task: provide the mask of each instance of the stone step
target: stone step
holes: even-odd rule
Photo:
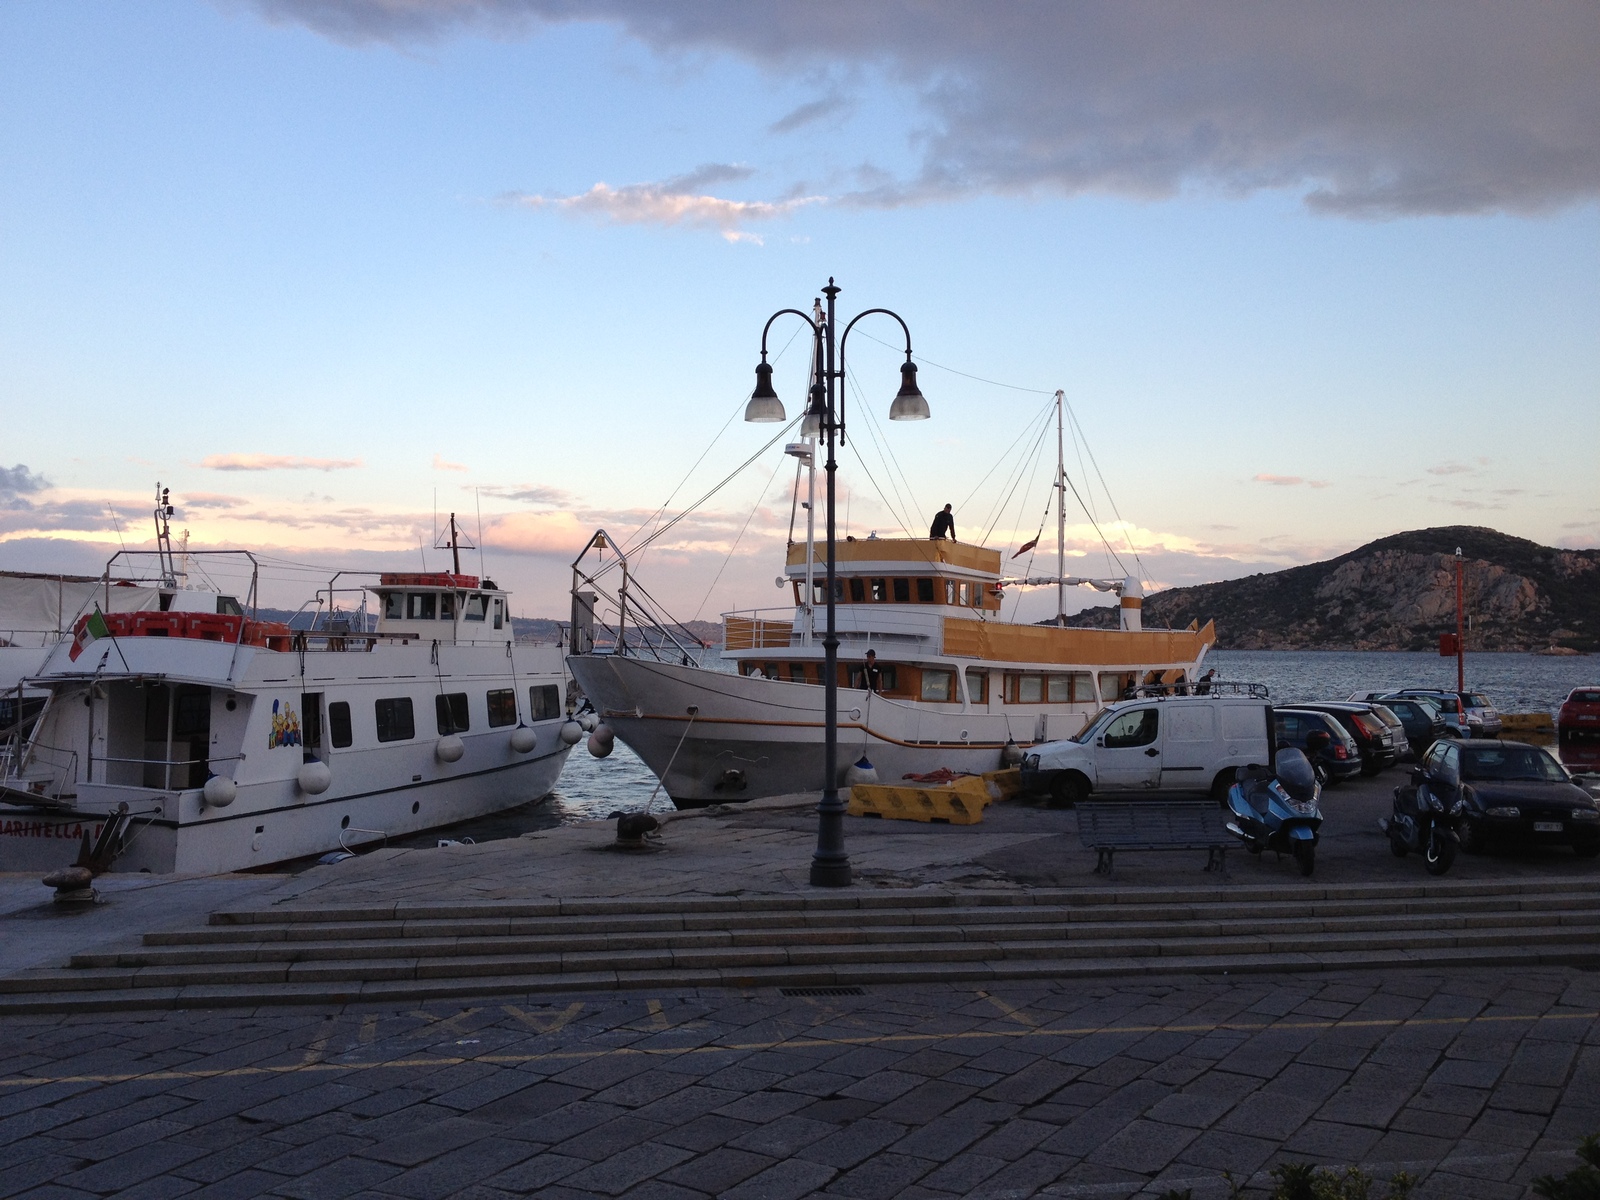
[[[369,937],[350,940],[237,941],[196,944],[158,943],[142,950],[73,955],[69,965],[78,968],[370,959],[399,957],[440,958],[468,955],[511,955],[761,946],[922,944],[931,942],[1052,940],[1060,942],[1139,938],[1248,937],[1304,937],[1328,934],[1506,928],[1526,929],[1597,923],[1597,906],[1553,906],[1536,914],[1500,911],[1373,913],[1357,916],[1258,916],[1248,920],[1128,921],[1062,924],[1058,922],[841,926],[762,929],[670,930],[659,933],[580,933],[545,936]]]
[[[722,971],[761,967],[815,967],[822,969],[889,964],[1059,959],[1165,958],[1213,955],[1258,958],[1269,963],[1294,960],[1301,956],[1369,950],[1413,951],[1458,949],[1466,953],[1508,946],[1593,947],[1600,943],[1600,924],[1588,923],[1534,928],[1514,926],[1490,929],[1415,929],[1400,931],[1351,931],[1344,934],[1196,936],[1171,931],[1164,937],[1110,939],[1001,941],[973,939],[920,943],[674,948],[531,954],[466,954],[450,957],[399,957],[267,962],[180,964],[35,970],[0,979],[0,994],[73,988],[94,990],[347,981],[354,984],[383,980],[517,976],[560,977],[603,972],[682,970]]]
[[[1070,907],[1080,909],[1148,904],[1212,906],[1230,902],[1255,906],[1277,902],[1312,903],[1346,900],[1446,899],[1456,897],[1504,898],[1536,894],[1600,895],[1600,876],[1511,880],[1434,880],[1420,874],[1415,882],[1324,885],[1311,881],[1276,884],[1243,884],[1182,887],[1047,889],[1022,892],[913,892],[898,890],[821,895],[812,894],[714,897],[619,897],[502,901],[465,901],[429,904],[398,902],[356,906],[275,906],[271,908],[220,910],[211,914],[210,924],[220,925],[473,919],[632,916],[777,912],[868,912],[881,909]]]
[[[1370,946],[1350,950],[1302,951],[1288,955],[1206,954],[1077,959],[1055,958],[762,967],[736,966],[719,969],[678,968],[539,974],[359,981],[192,984],[79,990],[73,987],[0,994],[0,1015],[238,1007],[280,1004],[335,1005],[542,994],[600,992],[624,989],[666,991],[694,988],[883,985],[938,982],[952,983],[1076,979],[1087,981],[1132,976],[1175,976],[1349,970],[1382,968],[1443,969],[1464,966],[1500,966],[1529,969],[1546,965],[1600,965],[1600,953],[1589,944],[1518,944],[1409,950]]]
[[[233,944],[244,942],[348,941],[399,937],[429,939],[669,933],[708,930],[857,929],[879,926],[1014,925],[1062,923],[1087,926],[1099,923],[1255,921],[1275,907],[1253,898],[1246,901],[1203,906],[1125,905],[1087,909],[1072,905],[956,907],[827,911],[762,911],[708,914],[698,912],[596,916],[588,914],[567,917],[475,916],[356,920],[329,913],[327,920],[288,920],[214,924],[205,928],[145,934],[146,946]],[[1600,911],[1600,891],[1575,894],[1555,889],[1545,892],[1310,902],[1298,896],[1293,911],[1304,911],[1308,902],[1317,914],[1333,917],[1370,915],[1439,917],[1459,913],[1515,912],[1523,913]]]

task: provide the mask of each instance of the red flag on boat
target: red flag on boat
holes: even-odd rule
[[[1013,555],[1013,559],[1034,548],[1038,543],[1038,537],[1027,542],[1017,551]]]

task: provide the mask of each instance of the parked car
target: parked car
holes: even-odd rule
[[[1385,697],[1377,692],[1360,696],[1351,696],[1352,700],[1368,700],[1379,705],[1399,719],[1414,757],[1420,759],[1433,742],[1446,733],[1447,724],[1443,713],[1427,699],[1420,697],[1405,698]]]
[[[1425,783],[1442,797],[1459,798],[1463,806],[1458,830],[1462,848],[1470,853],[1533,845],[1568,845],[1581,857],[1600,856],[1600,808],[1589,794],[1572,782],[1566,770],[1545,749],[1524,743],[1486,739],[1437,742],[1412,774],[1413,784]]]
[[[1563,742],[1583,737],[1589,738],[1600,737],[1600,687],[1580,687],[1572,690],[1561,706],[1557,718],[1558,739]]]
[[[1446,714],[1457,713],[1459,718],[1457,724],[1465,728],[1464,737],[1496,737],[1502,732],[1503,722],[1487,696],[1480,692],[1464,691],[1460,692],[1432,689],[1402,689],[1394,694],[1398,697],[1420,696],[1441,701],[1440,706]]]
[[[1324,770],[1330,785],[1360,774],[1362,767],[1360,752],[1351,734],[1330,714],[1304,707],[1274,709],[1277,747],[1291,746],[1306,752]],[[1308,738],[1317,731],[1328,735],[1328,744],[1315,756],[1308,750]]]
[[[1174,790],[1207,793],[1224,800],[1238,767],[1272,761],[1273,712],[1268,699],[1243,695],[1138,698],[1108,705],[1073,739],[1045,743],[1024,757],[1020,778],[1025,791],[1047,791],[1059,802],[1074,803],[1094,792]]]
[[[1361,760],[1361,775],[1374,775],[1397,761],[1396,736],[1388,723],[1372,704],[1357,702],[1314,702],[1301,704],[1295,707],[1322,712],[1333,717],[1354,740]],[[1403,729],[1399,740],[1404,742]]]

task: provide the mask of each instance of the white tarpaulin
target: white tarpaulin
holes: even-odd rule
[[[103,611],[116,612],[155,610],[160,608],[158,588],[151,586],[112,583],[108,592],[103,582],[79,577],[0,572],[0,644],[37,647],[53,644],[62,635],[70,633],[78,617],[91,611],[97,603]]]

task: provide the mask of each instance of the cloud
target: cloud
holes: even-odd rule
[[[0,467],[0,508],[12,510],[26,510],[32,508],[31,503],[23,496],[47,489],[51,485],[43,476],[29,470],[27,466],[19,463],[10,468]]]
[[[558,488],[548,488],[540,483],[519,483],[509,488],[483,488],[483,494],[513,501],[519,501],[523,504],[571,504],[571,496]]]
[[[1463,474],[1475,474],[1477,469],[1468,465],[1456,462],[1450,462],[1425,469],[1427,473],[1436,476],[1445,476]]]
[[[297,456],[282,456],[259,454],[216,454],[202,459],[199,465],[212,470],[227,471],[314,470],[328,471],[358,468],[364,465],[362,459],[322,459]]]
[[[1277,486],[1305,486],[1315,489],[1321,489],[1331,486],[1330,481],[1322,480],[1310,480],[1297,476],[1288,476],[1260,473],[1253,477],[1252,481]]]
[[[485,522],[484,543],[488,549],[527,554],[551,554],[576,555],[593,532],[592,527],[570,512],[507,513],[490,518]]]
[[[200,493],[184,493],[175,500],[181,508],[192,509],[214,509],[227,510],[246,506],[251,502],[242,497],[202,492]]]
[[[805,80],[820,67],[858,66],[899,84],[924,110],[910,141],[923,158],[909,177],[857,193],[858,204],[895,205],[981,193],[1020,194],[1037,190],[1159,198],[1198,188],[1238,194],[1264,189],[1294,189],[1315,212],[1361,217],[1547,210],[1600,195],[1600,29],[1591,0],[1547,0],[1534,4],[1462,4],[1455,0],[1346,0],[1342,2],[1241,0],[1209,5],[1107,0],[1051,5],[972,5],[953,0],[818,0],[806,5],[638,0],[253,0],[268,20],[299,22],[341,42],[405,45],[469,30],[510,37],[555,22],[612,23],[661,53],[723,52],[757,64],[772,74]],[[805,104],[776,123],[818,119]]]
[[[436,470],[460,472],[466,472],[470,469],[466,465],[447,461],[439,454],[435,453],[432,463],[432,468]]]
[[[854,106],[853,102],[837,94],[833,94],[797,107],[769,126],[768,131],[774,134],[787,134],[803,127],[832,117],[841,116],[850,111]]]
[[[822,197],[800,196],[776,202],[732,200],[704,193],[702,188],[747,177],[750,169],[727,164],[706,164],[687,174],[656,183],[631,184],[616,188],[599,181],[587,192],[565,197],[510,192],[502,200],[516,205],[533,208],[549,208],[576,215],[591,217],[612,224],[648,224],[715,229],[729,242],[762,242],[760,236],[743,231],[744,224],[781,218],[801,207],[821,202]]]

